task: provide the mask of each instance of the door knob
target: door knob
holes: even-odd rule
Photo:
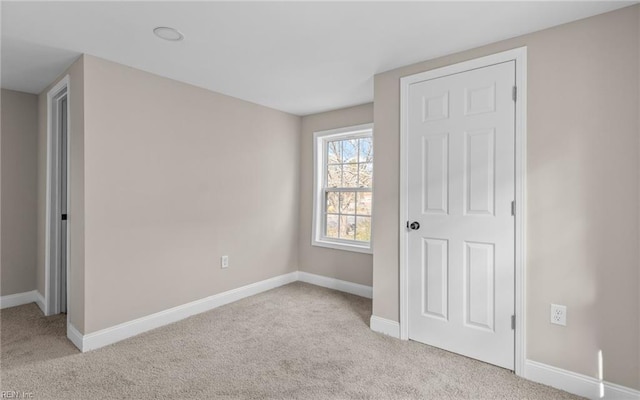
[[[409,228],[412,230],[418,230],[420,227],[420,223],[416,221],[409,223]]]

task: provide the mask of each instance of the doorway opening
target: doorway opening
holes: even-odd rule
[[[69,274],[69,264],[68,259],[69,245],[68,208],[69,200],[69,118],[70,114],[69,105],[69,79],[67,75],[47,93],[47,160],[46,211],[46,242],[45,265],[45,312],[47,316],[63,313],[67,313],[69,294],[68,278]]]

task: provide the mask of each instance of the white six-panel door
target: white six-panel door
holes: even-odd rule
[[[514,314],[514,263],[515,227],[512,212],[515,188],[515,104],[512,93],[515,82],[515,62],[511,61],[452,75],[411,84],[409,88],[408,121],[408,214],[410,221],[419,223],[420,227],[410,232],[408,240],[408,298],[409,338],[509,369],[514,369],[514,335],[511,319]]]

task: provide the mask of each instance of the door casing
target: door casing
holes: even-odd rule
[[[401,78],[400,83],[401,98],[400,161],[400,297],[400,339],[408,340],[409,323],[408,310],[408,231],[405,226],[408,219],[408,174],[409,169],[408,150],[408,130],[409,86],[414,83],[446,76],[513,60],[516,64],[516,80],[517,94],[515,124],[515,273],[515,373],[520,376],[524,376],[524,365],[526,358],[526,240],[526,112],[527,89],[526,82],[527,47],[523,47],[431,70]]]
[[[45,316],[60,314],[60,283],[59,274],[60,224],[61,205],[59,203],[60,172],[59,163],[61,141],[57,116],[59,112],[61,98],[66,97],[67,141],[66,145],[67,161],[67,187],[66,194],[67,204],[69,204],[70,194],[70,145],[71,141],[70,128],[70,80],[68,74],[58,82],[47,94],[47,137],[46,192],[45,247]],[[67,297],[69,301],[71,290],[69,276],[70,267],[69,257],[71,224],[67,219],[66,244],[66,283]],[[70,305],[68,300],[67,309]]]

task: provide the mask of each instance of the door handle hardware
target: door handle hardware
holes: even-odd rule
[[[418,230],[420,227],[420,223],[416,221],[409,223],[409,228],[412,230]]]

